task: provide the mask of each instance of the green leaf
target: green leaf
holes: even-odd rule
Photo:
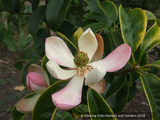
[[[31,64],[34,64],[38,62],[39,60],[39,58],[36,58],[32,59],[28,62],[26,63],[22,70],[21,75],[21,80],[23,85],[25,86],[26,84],[26,77],[28,73],[28,69]]]
[[[3,39],[3,40],[7,45],[8,49],[10,49],[10,50],[15,52],[16,54],[17,52],[17,45],[12,35],[6,32],[5,32],[2,39]]]
[[[117,119],[113,116],[114,114],[109,106],[106,102],[101,95],[94,90],[92,89],[88,89],[87,95],[87,99],[89,112],[91,116],[91,120],[95,120],[99,119],[97,120],[107,119],[111,120],[115,120]],[[110,117],[105,116],[104,118],[102,117],[98,117],[98,114],[104,114],[109,116],[110,115],[112,116]],[[95,115],[96,115],[96,117],[92,116]]]
[[[40,28],[42,29],[39,29],[36,35],[36,39],[34,41],[34,48],[37,54],[42,57],[45,55],[45,41],[48,36],[48,35],[45,29],[44,28]]]
[[[70,4],[71,0],[50,0],[47,5],[46,12],[46,18],[51,29],[56,30],[59,28],[63,21],[67,12],[68,8]]]
[[[121,74],[123,75],[119,75],[115,76],[115,78],[113,82],[107,91],[106,96],[105,94],[105,98],[107,98],[117,92],[124,86],[126,79],[126,74]]]
[[[156,19],[155,15],[149,11],[148,10],[144,10],[147,16],[147,20],[154,19]]]
[[[134,97],[136,93],[136,82],[134,82],[130,88],[129,86],[129,91],[128,98],[127,102],[131,101]]]
[[[72,24],[76,24],[76,20],[74,15],[70,12],[67,12],[66,17],[67,21]]]
[[[83,28],[84,31],[88,29],[89,28],[91,28],[94,33],[95,33],[100,30],[104,28],[109,27],[105,24],[100,22],[95,22],[97,23],[92,23],[85,26]]]
[[[39,7],[34,11],[29,20],[28,31],[29,29],[30,34],[34,37],[36,37],[36,34],[41,23],[45,14],[46,10],[46,6],[41,6]]]
[[[133,9],[130,11],[129,12],[127,16],[127,14],[124,10],[122,6],[120,4],[119,11],[120,27],[121,27],[122,37],[125,43],[126,43],[131,47],[132,53],[136,51],[136,50],[142,42],[146,31],[147,21],[147,17],[144,11],[138,8]]]
[[[109,16],[109,17],[114,24],[116,22],[118,13],[117,14],[117,9],[114,3],[109,1],[105,1],[100,4],[99,5],[100,8],[104,11],[107,16]]]
[[[19,12],[20,8],[20,0],[1,0],[2,3],[4,8],[10,10],[10,11]]]
[[[143,44],[142,49],[144,53],[146,52],[155,46],[159,43],[160,43],[160,30],[159,26],[157,22],[155,22],[153,26],[148,30],[144,38],[144,40]]]
[[[57,82],[52,85],[43,92],[37,101],[33,110],[32,120],[50,120],[53,113],[56,108],[52,101],[51,96],[54,93],[60,90],[65,87],[68,82],[69,81],[60,81],[62,82]]]
[[[159,68],[157,69],[160,69],[160,60],[156,60],[158,61],[155,61],[148,66]]]
[[[17,105],[15,105],[12,111],[12,116],[13,120],[24,120],[25,116],[26,116],[26,113],[21,113],[17,111],[16,106]]]
[[[121,31],[119,30],[116,31],[111,33],[112,38],[117,46],[119,46],[124,43],[122,38]]]
[[[42,59],[41,66],[46,72],[48,75],[49,77],[50,75],[50,74],[47,69],[46,64],[49,60],[45,54]]]
[[[27,50],[23,51],[22,56],[22,60],[26,60],[34,58],[39,58],[39,57],[33,49],[25,49]]]
[[[106,99],[105,98],[106,101],[109,105],[113,111],[115,113],[119,113],[122,109],[123,111],[123,107],[124,108],[126,104],[128,99],[128,95],[129,91],[128,86],[126,86],[124,85],[118,92]]]
[[[18,70],[22,70],[23,68],[23,64],[25,60],[20,60],[14,63],[14,67]]]
[[[146,74],[142,74],[140,78],[141,78],[141,80],[143,87],[144,90],[149,103],[152,117],[152,120],[158,120],[160,117],[160,101],[159,103],[160,99],[160,79],[156,76],[153,74],[150,73]]]
[[[103,9],[102,11],[98,5],[99,4],[100,4],[99,0],[83,0],[89,5],[90,9],[90,12],[95,12],[99,13],[104,14]]]
[[[25,39],[24,35],[24,31],[22,31],[22,33],[21,31],[18,39],[19,47],[21,50],[22,52],[23,50],[25,45],[25,41],[24,37]]]

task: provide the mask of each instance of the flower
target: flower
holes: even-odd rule
[[[29,67],[29,73],[27,74],[26,81],[28,88],[36,93],[37,93],[37,94],[31,97],[27,98],[23,98],[18,102],[16,107],[17,111],[21,112],[22,113],[27,113],[32,111],[37,100],[42,92],[49,86],[50,86],[49,79],[47,74],[42,68],[37,65],[33,64],[32,63]]]
[[[46,55],[47,56],[49,60],[46,65],[48,70],[49,71],[51,75],[58,79],[62,80],[66,80],[70,78],[71,78],[70,82],[61,90],[53,94],[52,95],[52,100],[56,107],[62,110],[66,110],[71,109],[81,103],[82,89],[83,83],[88,86],[92,88],[96,88],[96,85],[102,85],[104,81],[100,82],[107,72],[113,72],[123,68],[128,61],[130,57],[131,53],[131,48],[127,44],[123,44],[121,45],[113,51],[106,57],[104,59],[92,62],[91,62],[93,57],[95,59],[99,55],[94,53],[97,51],[97,46],[99,50],[101,48],[98,45],[97,40],[91,29],[89,28],[81,35],[78,41],[78,44],[79,50],[76,56],[74,58],[71,52],[65,43],[61,38],[55,36],[47,38],[45,43],[45,47]],[[58,65],[64,66],[70,68],[69,70],[67,69],[63,69]]]

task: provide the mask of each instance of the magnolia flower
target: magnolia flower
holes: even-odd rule
[[[47,73],[40,67],[37,65],[33,64],[31,65],[30,65],[29,69],[29,73],[27,74],[26,81],[28,88],[36,93],[37,93],[37,94],[31,97],[27,98],[23,98],[18,102],[16,107],[17,111],[22,112],[20,113],[24,113],[31,112],[32,111],[37,100],[40,95],[46,88],[50,86],[49,79]]]
[[[97,83],[102,84],[100,82],[107,72],[113,72],[123,68],[128,61],[130,57],[131,53],[131,49],[127,44],[123,44],[121,45],[113,51],[106,57],[103,59],[98,61],[92,62],[92,58],[97,56],[99,55],[94,53],[98,50],[97,49],[98,45],[97,40],[91,29],[89,28],[81,35],[78,41],[78,45],[79,49],[78,53],[74,57],[69,49],[65,43],[61,38],[55,36],[47,38],[46,41],[45,46],[46,54],[49,60],[46,65],[48,70],[52,76],[53,76],[58,79],[62,80],[66,80],[70,78],[71,78],[70,82],[61,90],[53,94],[52,95],[52,100],[55,105],[58,109],[65,110],[71,109],[81,103],[82,89],[83,83],[85,83],[85,85],[92,86],[91,88],[94,88]],[[58,65],[64,66],[69,68],[71,69],[63,69]]]

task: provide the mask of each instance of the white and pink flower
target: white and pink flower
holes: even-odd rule
[[[65,43],[61,38],[55,36],[47,38],[46,41],[45,45],[46,55],[47,56],[49,60],[46,65],[48,70],[52,76],[58,79],[62,80],[66,80],[71,79],[69,83],[61,90],[53,94],[52,95],[52,100],[56,107],[60,109],[65,110],[71,109],[81,103],[82,89],[83,84],[87,85],[93,89],[98,90],[96,91],[100,93],[104,92],[105,82],[103,78],[105,76],[106,72],[113,72],[119,70],[125,66],[129,59],[131,54],[131,48],[127,44],[123,44],[118,47],[113,51],[106,57],[104,59],[100,60],[103,54],[103,50],[100,50],[103,48],[103,44],[100,44],[97,38],[101,36],[95,35],[97,36],[95,36],[90,28],[89,28],[81,35],[78,41],[79,52],[82,52],[88,55],[89,61],[84,65],[80,67],[74,62],[75,57],[72,54],[68,47]],[[62,69],[59,65],[66,67],[70,69]]]

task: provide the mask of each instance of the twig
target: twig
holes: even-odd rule
[[[31,15],[31,13],[19,13],[5,9],[1,10],[7,12],[14,14],[25,15]]]

